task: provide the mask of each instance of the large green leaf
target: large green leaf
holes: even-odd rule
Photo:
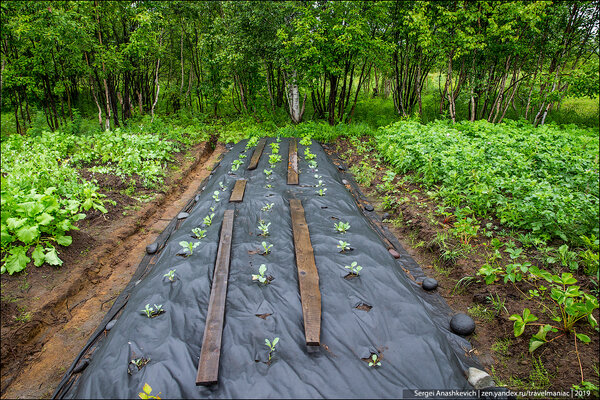
[[[34,266],[38,267],[44,264],[45,260],[45,256],[43,247],[41,245],[37,245],[32,254],[32,257],[34,261]]]
[[[63,262],[58,256],[56,249],[53,247],[48,247],[50,248],[46,248],[47,253],[46,251],[45,258],[46,262],[51,265],[57,265],[59,266],[63,264]]]
[[[27,248],[20,246],[14,248],[10,250],[10,254],[7,258],[4,266],[9,274],[11,275],[16,272],[19,272],[26,268],[27,264],[32,260],[26,255]]]
[[[42,225],[47,225],[54,220],[54,217],[50,215],[46,212],[41,213],[36,219],[39,224]]]
[[[39,230],[37,225],[32,226],[26,225],[21,228],[16,232],[17,238],[21,241],[26,244],[29,244],[35,241],[39,236]]]
[[[71,245],[72,241],[72,237],[70,236],[65,235],[61,235],[56,237],[56,240],[58,244],[63,246],[67,246]]]

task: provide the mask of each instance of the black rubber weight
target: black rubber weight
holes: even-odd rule
[[[147,382],[163,398],[274,398],[357,397],[398,398],[403,389],[471,389],[463,372],[470,366],[481,368],[475,359],[464,354],[470,343],[448,330],[450,310],[438,293],[424,293],[420,286],[405,273],[406,268],[421,281],[422,271],[400,246],[395,244],[399,258],[395,259],[372,224],[358,207],[351,193],[344,185],[339,171],[315,141],[310,147],[319,166],[313,171],[302,157],[299,161],[300,185],[291,187],[286,184],[287,161],[278,162],[268,183],[262,170],[269,168],[267,146],[256,170],[248,171],[245,167],[254,149],[244,151],[245,141],[233,147],[213,173],[186,217],[155,254],[156,259],[146,274],[127,287],[127,300],[117,321],[92,353],[88,349],[79,356],[90,356],[90,363],[81,373],[73,375],[72,367],[63,382],[58,398],[135,398]],[[235,209],[230,272],[218,385],[206,388],[194,384],[207,311],[220,227],[224,211],[229,208]],[[321,349],[313,353],[306,350],[294,253],[289,205],[289,198],[300,198],[304,207],[319,274],[322,303]],[[226,202],[236,179],[248,179],[244,201],[235,204]],[[251,279],[262,263],[268,268],[266,274],[275,278],[269,285],[262,285]],[[146,304],[163,306],[166,312],[154,318],[147,318],[141,311]],[[181,241],[200,242],[189,257],[178,256]],[[263,363],[269,357],[265,339],[280,338],[270,365]],[[343,279],[353,261],[362,267],[359,279]],[[383,365],[372,369],[363,358],[375,353],[380,355]],[[236,173],[229,172],[231,164],[242,153],[248,155]],[[262,237],[257,227],[260,219],[271,223],[268,236]],[[344,234],[336,233],[335,221],[349,222],[351,228]],[[328,189],[324,197],[317,194],[315,173]],[[196,226],[206,230],[206,237],[199,241],[190,236]],[[338,247],[339,239],[348,242],[355,250],[340,254]],[[143,358],[151,360],[141,368],[131,367],[130,360]],[[212,193],[221,189],[221,182],[227,188],[216,203]],[[163,274],[174,268],[177,280],[170,282]],[[287,155],[288,139],[282,139],[279,154]],[[203,218],[214,211],[215,215],[210,226],[203,225]],[[359,302],[373,306],[368,312],[354,308]],[[273,245],[269,254],[262,254],[262,241]],[[267,204],[273,204],[271,211],[261,211]],[[298,145],[298,154],[304,154],[304,146]]]

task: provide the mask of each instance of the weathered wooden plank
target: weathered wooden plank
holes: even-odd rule
[[[299,181],[298,165],[297,146],[297,138],[290,138],[289,147],[288,163],[288,167],[287,184],[292,185],[298,185]]]
[[[222,334],[225,312],[225,308],[230,262],[230,256],[233,226],[234,210],[226,210],[224,215],[213,278],[209,303],[196,381],[196,385],[209,385],[217,383],[221,348]]]
[[[266,143],[266,138],[263,138],[259,140],[252,156],[249,164],[247,168],[248,170],[252,170],[256,169]]]
[[[290,199],[290,205],[296,260],[303,315],[306,345],[311,346],[320,346],[321,314],[321,294],[319,288],[319,277],[315,262],[313,248],[310,239],[308,227],[306,222],[304,210],[300,200],[296,199]]]
[[[243,179],[238,179],[235,184],[230,197],[229,202],[242,202],[244,196],[247,180]]]

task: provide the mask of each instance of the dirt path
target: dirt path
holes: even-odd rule
[[[3,382],[2,398],[49,398],[68,367],[96,328],[118,295],[126,286],[145,253],[145,246],[152,243],[169,222],[196,193],[202,180],[208,175],[221,154],[225,152],[225,147],[219,143],[213,153],[196,148],[200,160],[193,162],[184,169],[180,177],[174,180],[168,193],[122,221],[114,221],[109,228],[97,233],[105,238],[88,253],[83,251],[79,260],[74,260],[74,267],[78,262],[86,265],[73,274],[65,274],[66,282],[52,289],[51,295],[55,296],[54,305],[43,307],[52,316],[53,324],[41,323],[31,334],[31,339],[20,347],[37,349],[27,358],[4,366],[3,379],[8,378],[8,382]],[[11,369],[19,368],[20,373],[10,376]]]

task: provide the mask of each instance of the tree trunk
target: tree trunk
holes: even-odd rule
[[[307,95],[305,94],[303,102],[300,108],[300,99],[299,88],[297,84],[297,73],[295,69],[291,74],[291,77],[284,73],[284,79],[285,79],[287,88],[286,95],[288,102],[289,114],[291,119],[293,123],[297,124],[301,122],[304,114]]]

